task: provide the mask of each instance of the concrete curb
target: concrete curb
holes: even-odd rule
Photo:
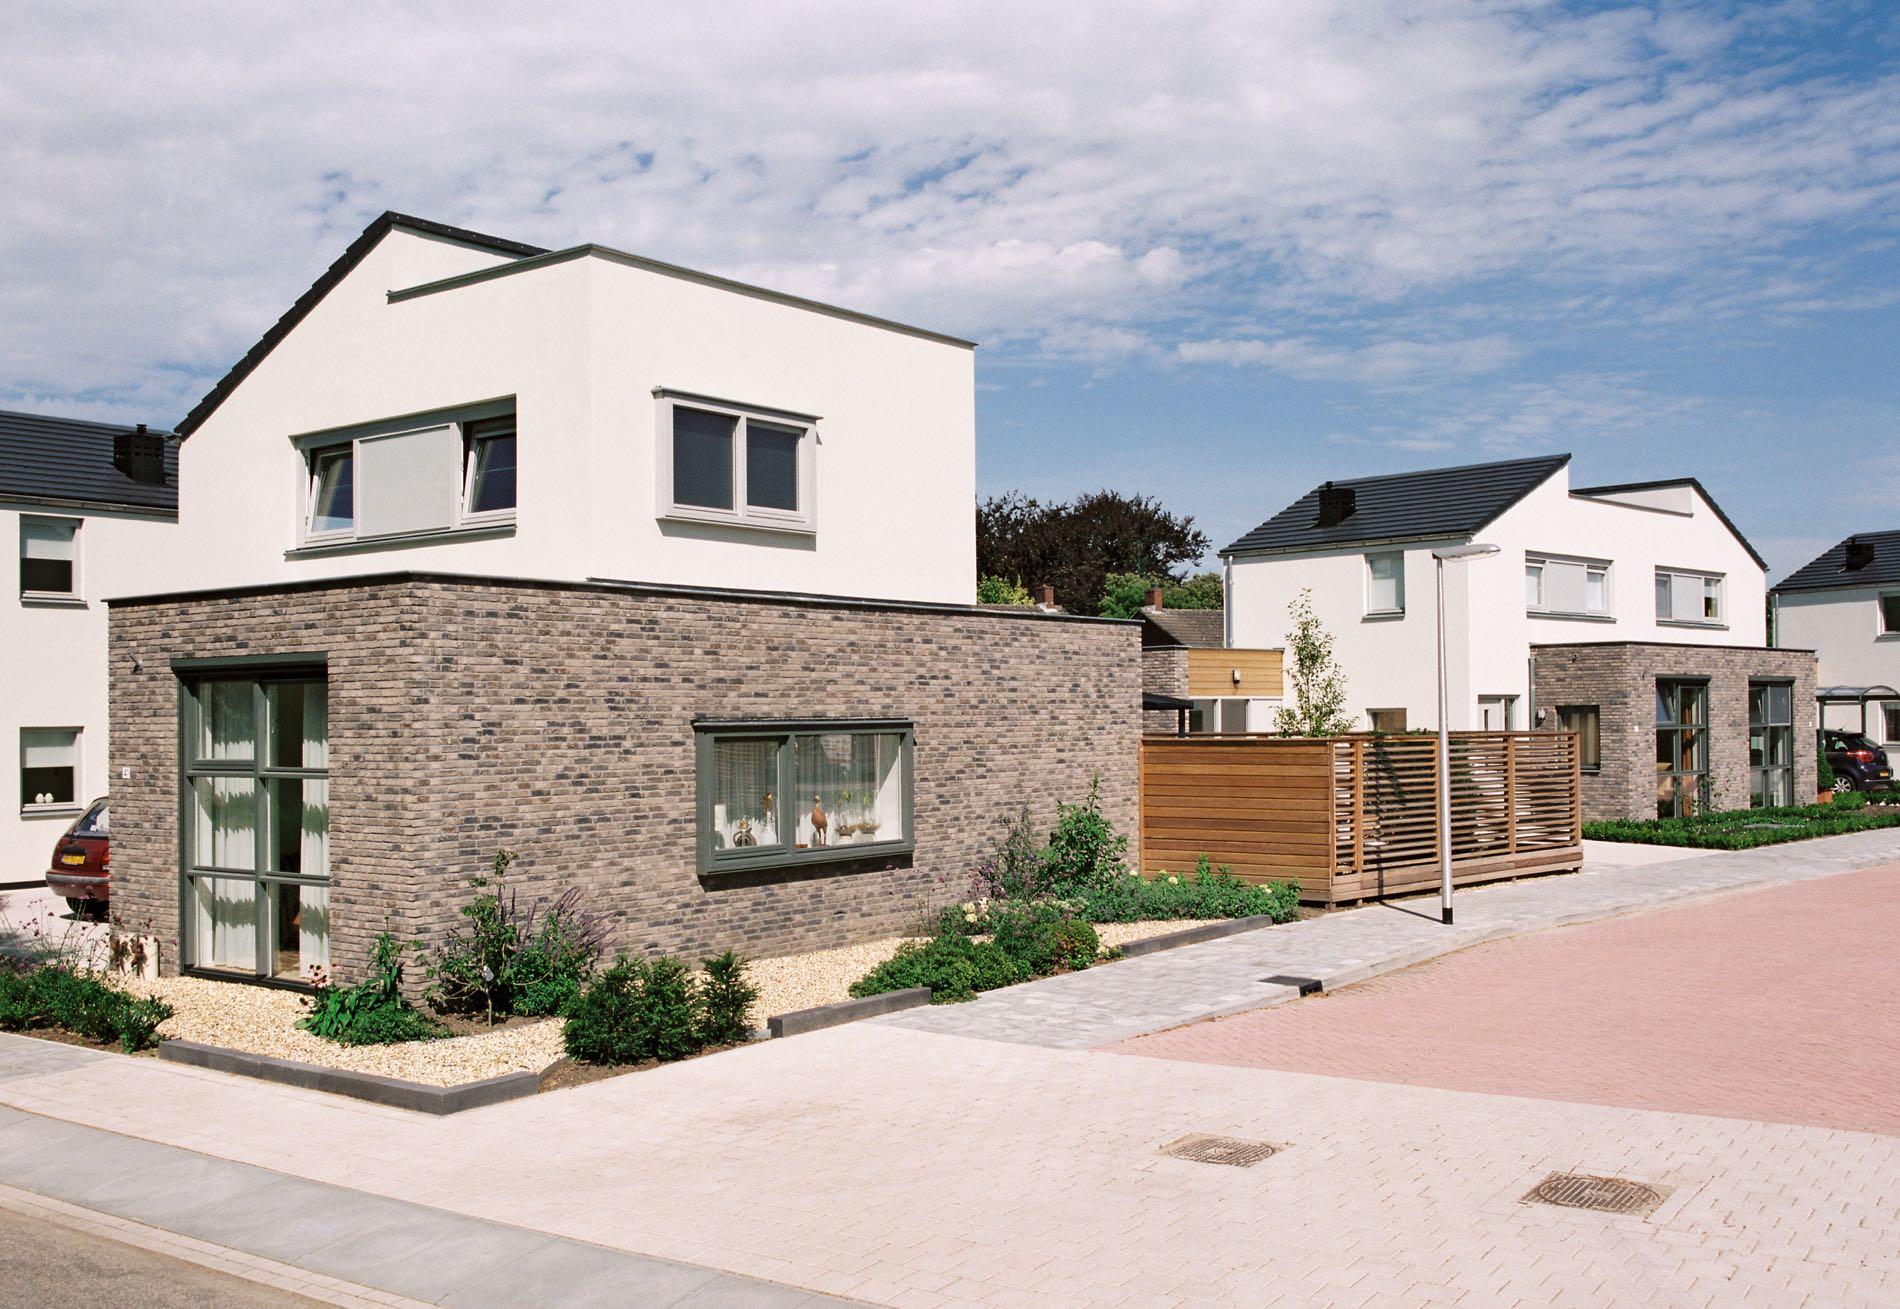
[[[538,1094],[542,1073],[516,1072],[464,1084],[443,1087],[320,1066],[182,1040],[164,1040],[158,1047],[159,1059],[358,1099],[392,1107],[440,1116]]]
[[[768,1018],[768,1032],[773,1039],[801,1034],[929,1004],[933,993],[929,987],[915,987],[793,1012]]]
[[[1277,925],[1277,920],[1270,915],[1262,914],[1203,925],[1127,943],[1120,948],[1122,959],[1135,958],[1171,949],[1205,942]]]

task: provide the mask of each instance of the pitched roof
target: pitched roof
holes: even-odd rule
[[[182,440],[198,428],[222,402],[301,320],[363,259],[390,230],[398,227],[521,258],[548,254],[545,249],[387,210],[373,221],[210,390],[176,427],[177,436]]]
[[[1330,485],[1354,491],[1355,511],[1338,523],[1325,527],[1318,526],[1321,488],[1317,486],[1270,519],[1226,547],[1221,554],[1282,552],[1383,541],[1468,536],[1482,529],[1568,463],[1569,453],[1539,457],[1338,481]]]
[[[178,459],[176,441],[165,440],[165,485],[135,482],[113,465],[113,436],[134,430],[130,425],[117,425],[67,418],[0,411],[0,499],[91,504],[176,514]],[[148,432],[167,438],[170,433]]]
[[[1221,648],[1225,643],[1224,611],[1217,609],[1155,609],[1143,608],[1142,612],[1144,645],[1177,646],[1196,648]]]
[[[1578,496],[1593,497],[1611,496],[1618,493],[1676,487],[1691,487],[1711,509],[1717,517],[1749,554],[1756,564],[1766,570],[1767,565],[1765,560],[1698,480],[1693,477],[1676,478],[1598,486],[1583,488],[1573,487],[1571,493]]]
[[[1840,542],[1775,585],[1773,591],[1807,591],[1900,584],[1900,530],[1856,534]],[[1856,542],[1872,551],[1872,559],[1862,566],[1851,570],[1846,566],[1849,542]]]

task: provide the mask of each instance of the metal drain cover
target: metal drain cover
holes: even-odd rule
[[[1191,1134],[1161,1147],[1161,1153],[1183,1160],[1239,1167],[1247,1167],[1275,1155],[1280,1148],[1268,1143],[1206,1134]]]
[[[1645,1216],[1659,1206],[1668,1195],[1668,1190],[1648,1184],[1621,1178],[1572,1173],[1551,1173],[1523,1198],[1525,1202],[1538,1203],[1623,1215]]]

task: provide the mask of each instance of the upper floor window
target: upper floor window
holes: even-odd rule
[[[1723,575],[1657,568],[1655,577],[1656,618],[1659,622],[1719,626],[1726,622]]]
[[[1403,552],[1395,551],[1365,555],[1367,573],[1366,584],[1366,611],[1368,615],[1402,615],[1405,609]]]
[[[501,402],[300,439],[307,481],[304,499],[303,544],[313,547],[486,528],[512,521],[516,503],[516,426],[511,404]]]
[[[1878,601],[1879,615],[1879,631],[1881,635],[1900,635],[1900,593],[1881,594]]]
[[[1609,563],[1603,561],[1568,559],[1526,554],[1526,609],[1532,613],[1567,616],[1610,617]]]
[[[79,520],[22,517],[20,521],[20,593],[27,598],[75,598],[79,593],[77,564]]]
[[[811,531],[815,525],[815,418],[661,391],[660,410],[660,516],[736,524],[778,530]]]

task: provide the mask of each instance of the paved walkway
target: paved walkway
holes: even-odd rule
[[[1781,886],[1485,945],[1323,997],[1164,1032],[1110,1047],[1126,1053],[1467,1090],[1900,1134],[1900,864],[1795,886]]]
[[[1296,999],[1299,988],[1265,981],[1275,975],[1317,979],[1332,989],[1490,940],[1645,910],[1721,892],[1808,879],[1900,861],[1900,828],[1729,853],[1679,852],[1681,858],[1657,863],[1655,848],[1588,845],[1585,871],[1457,892],[1455,927],[1441,924],[1436,899],[1408,900],[1332,914],[986,994],[973,1003],[906,1011],[874,1021],[913,1030],[1068,1049],[1092,1048],[1151,1032]]]

